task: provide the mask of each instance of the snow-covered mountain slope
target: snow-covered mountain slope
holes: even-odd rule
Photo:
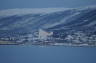
[[[58,29],[64,29],[69,28],[77,30],[79,30],[79,29],[83,31],[84,30],[93,28],[94,31],[96,27],[96,7],[87,7],[85,8],[69,8],[71,9],[67,8],[51,8],[35,9],[12,9],[4,10],[0,11],[0,30],[5,31],[10,31],[10,33],[13,32],[33,32],[37,30],[42,28],[45,29],[49,30]]]
[[[55,26],[50,29],[60,29],[60,28],[75,28],[76,29],[77,28],[77,29],[81,29],[82,28],[84,30],[85,28],[88,29],[88,28],[95,28],[96,27],[96,7],[94,7],[92,8],[92,7],[90,7],[83,10],[79,10],[74,13],[73,14],[67,17],[66,22],[60,24]],[[64,20],[63,20],[64,21]],[[84,28],[84,29],[83,28]],[[95,29],[94,30],[95,30]]]
[[[44,26],[44,28],[49,26],[49,27],[54,25],[55,27],[56,22],[58,25],[60,21],[66,17],[72,14],[73,12],[74,14],[74,11],[68,10],[64,8],[57,9],[53,8],[54,9],[39,9],[38,11],[38,8],[36,12],[35,10],[37,9],[33,10],[35,9],[31,10],[33,9],[27,10],[29,9],[24,10],[20,9],[16,10],[18,9],[14,10],[16,9],[12,10],[14,9],[10,10],[5,10],[0,12],[1,16],[0,14],[0,30],[12,30],[21,29],[21,31],[24,27],[24,29],[28,29],[30,31],[34,29],[41,28],[43,28]]]
[[[27,43],[31,42],[31,44],[35,44],[43,45],[41,44],[52,45],[64,45],[65,43],[70,45],[69,43],[73,44],[72,45],[76,44],[76,45],[80,44],[79,45],[83,44],[84,45],[95,45],[96,47],[96,7],[90,6],[89,7],[81,8],[49,8],[33,9],[15,9],[1,10],[0,13],[0,41],[11,41],[16,43],[16,44],[20,43],[25,44],[27,41]],[[42,38],[43,36],[43,39],[42,40],[39,38]],[[41,41],[43,40],[45,40],[45,41]]]

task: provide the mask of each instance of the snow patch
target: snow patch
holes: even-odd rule
[[[31,14],[36,14],[40,13],[43,14],[55,12],[60,11],[68,10],[70,8],[42,8],[38,9],[40,8],[27,9],[26,8],[24,9],[13,9],[1,10],[0,12],[0,16],[7,16],[18,15]]]

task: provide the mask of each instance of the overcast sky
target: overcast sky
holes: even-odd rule
[[[6,9],[19,8],[55,8],[62,7],[69,8],[72,7],[70,8],[77,7],[82,7],[90,5],[95,5],[96,4],[96,0],[0,0],[0,9]]]

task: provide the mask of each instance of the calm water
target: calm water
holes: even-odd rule
[[[48,46],[44,47],[38,46],[24,46],[8,45],[0,45],[0,63],[96,63],[96,48],[88,47],[71,47],[55,46]]]

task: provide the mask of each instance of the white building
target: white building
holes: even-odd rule
[[[53,32],[49,32],[42,29],[39,29],[39,33],[38,38],[41,40],[46,40],[48,37],[53,35]]]

